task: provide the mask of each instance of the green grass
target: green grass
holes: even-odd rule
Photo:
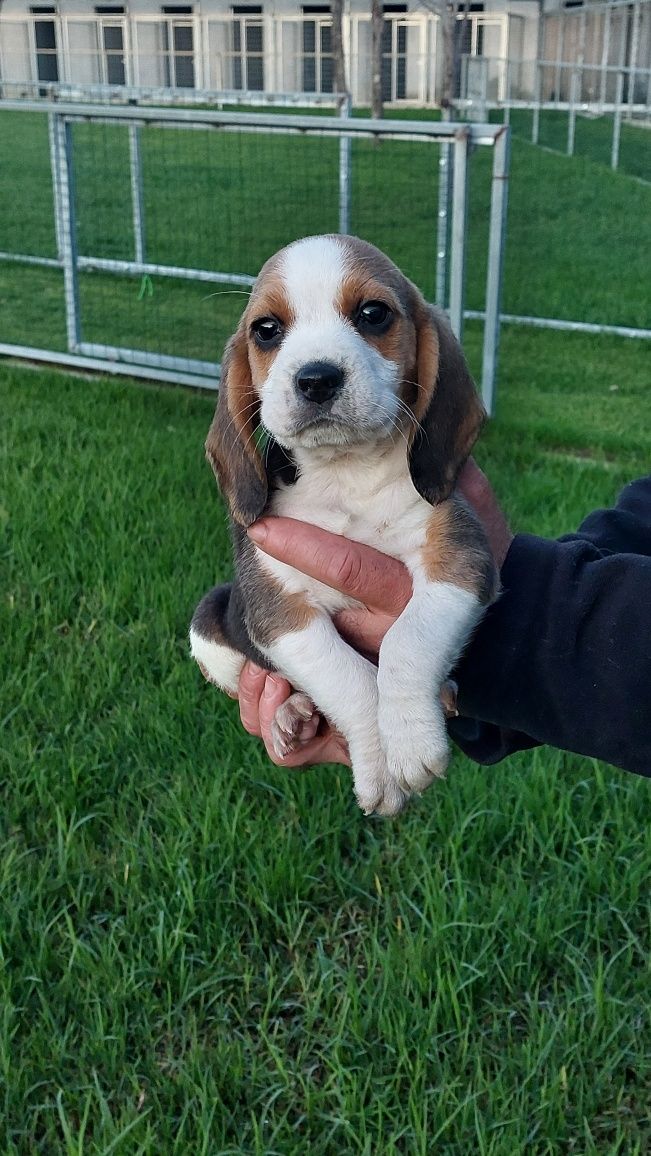
[[[574,149],[576,157],[584,157],[605,165],[610,166],[613,135],[613,115],[590,117],[580,114],[576,116]],[[622,120],[620,130],[620,145],[618,169],[623,175],[628,175],[651,183],[651,138],[648,128]],[[540,113],[539,126],[539,144],[543,147],[566,153],[568,140],[569,113],[546,110]],[[514,134],[531,139],[533,113],[523,110],[514,110],[511,114],[511,124]],[[503,114],[497,114],[500,120]]]
[[[147,257],[156,262],[255,274],[270,253],[297,236],[338,227],[338,143],[319,139],[170,130],[148,127],[142,133]],[[651,245],[651,186],[611,171],[592,156],[563,157],[538,148],[516,135],[513,144],[503,304],[505,312],[631,326],[648,327],[651,307],[648,255]],[[79,275],[82,339],[216,361],[242,307],[241,289],[154,278],[149,293],[139,279],[87,272]],[[381,245],[431,298],[435,287],[438,149],[419,142],[353,142],[352,231]],[[125,127],[77,124],[73,127],[79,249],[82,254],[125,259],[133,256],[127,135]],[[54,256],[55,249],[45,117],[39,114],[3,112],[0,116],[0,155],[17,156],[17,163],[0,168],[0,249]],[[61,349],[66,345],[62,274],[52,270],[0,263],[0,338],[5,341]],[[471,160],[467,270],[467,306],[479,310],[484,304],[491,159],[488,149],[477,149]],[[651,162],[651,133],[635,128],[639,164]],[[515,133],[525,132],[525,122],[516,118]]]
[[[273,767],[239,725],[235,705],[206,685],[187,655],[186,629],[194,604],[209,584],[231,570],[225,520],[201,448],[214,401],[188,392],[3,366],[1,372],[0,522],[3,531],[1,601],[3,707],[0,869],[0,1151],[8,1156],[110,1156],[409,1154],[459,1156],[643,1156],[651,1144],[651,1060],[649,1052],[649,869],[651,865],[650,784],[592,761],[542,748],[485,771],[456,756],[449,777],[396,823],[368,821],[355,809],[348,771],[330,767],[295,775]],[[483,438],[479,452],[516,527],[551,535],[566,531],[636,474],[648,471],[651,437],[648,349],[639,343],[505,329],[498,418]]]

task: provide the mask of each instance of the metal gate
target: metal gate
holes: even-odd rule
[[[230,296],[241,313],[239,294],[248,292],[264,256],[279,247],[267,233],[285,242],[310,231],[355,231],[387,248],[384,236],[373,235],[378,212],[370,212],[368,223],[351,221],[352,180],[370,197],[381,172],[397,179],[386,167],[395,154],[377,153],[373,142],[399,142],[395,147],[427,150],[439,197],[428,205],[422,240],[410,237],[411,248],[432,253],[431,262],[416,261],[409,274],[448,307],[454,330],[460,337],[463,329],[468,180],[471,149],[476,145],[494,148],[486,264],[486,291],[482,384],[485,402],[492,409],[497,360],[502,257],[505,223],[509,133],[504,127],[423,122],[351,120],[329,117],[236,113],[184,108],[156,108],[0,101],[0,111],[48,114],[57,257],[0,252],[0,260],[17,260],[63,270],[67,350],[40,349],[34,344],[0,343],[0,353],[216,388],[219,372],[217,353],[228,331],[210,341],[211,357],[201,356],[204,346],[193,347],[191,307],[183,306],[187,323],[173,315],[173,301],[160,311],[155,349],[143,339],[145,310],[155,284],[190,285]],[[306,188],[305,204],[296,193],[290,195],[281,227],[271,211],[275,187]],[[229,217],[217,240],[202,248],[201,230],[218,221],[227,204]],[[200,186],[209,176],[221,192],[202,201],[203,218],[192,215]],[[396,241],[404,252],[410,224],[407,211]],[[245,183],[256,165],[254,196]],[[235,176],[236,161],[247,155]]]

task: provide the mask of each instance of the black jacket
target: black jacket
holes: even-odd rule
[[[614,509],[592,512],[575,534],[553,541],[522,534],[515,537],[501,571],[503,593],[482,622],[454,674],[459,684],[459,717],[449,723],[451,736],[469,757],[482,764],[492,764],[516,751],[543,743],[597,758],[641,775],[651,775],[651,475],[627,486]]]

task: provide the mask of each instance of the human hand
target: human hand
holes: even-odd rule
[[[272,727],[278,710],[284,705],[293,693],[293,689],[288,681],[277,674],[272,674],[250,662],[246,662],[239,679],[238,695],[242,725],[248,733],[262,739],[269,758],[274,764],[291,768],[306,767],[320,763],[332,762],[350,766],[350,758],[345,741],[316,711],[300,728],[297,748],[283,757],[279,756],[275,747]]]
[[[498,570],[502,567],[514,536],[499,505],[495,494],[486,476],[477,465],[473,458],[469,458],[462,469],[457,482],[457,488],[472,507],[482,523]]]

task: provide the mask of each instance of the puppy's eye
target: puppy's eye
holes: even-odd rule
[[[359,308],[355,320],[357,327],[371,333],[378,334],[387,330],[393,319],[393,313],[389,306],[380,301],[373,300],[363,303]]]
[[[263,349],[269,349],[280,343],[283,332],[283,327],[276,317],[270,317],[261,318],[253,322],[251,328],[255,339],[258,345]]]

